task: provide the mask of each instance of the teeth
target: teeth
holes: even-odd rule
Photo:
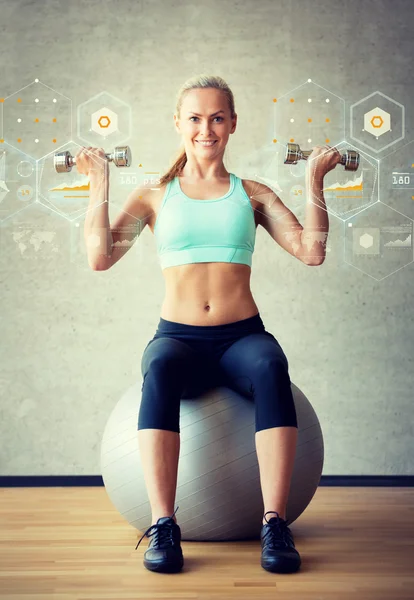
[[[197,139],[198,143],[199,143],[206,146],[210,146],[214,144],[216,142],[214,141],[210,142],[206,142],[198,141]]]

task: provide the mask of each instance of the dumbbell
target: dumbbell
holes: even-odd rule
[[[117,146],[113,152],[105,155],[108,161],[113,161],[117,167],[129,167],[132,160],[131,149],[127,146]],[[65,151],[54,154],[54,165],[56,172],[60,173],[65,172],[70,172],[76,163],[76,158],[71,155],[69,151]]]
[[[285,159],[284,164],[297,164],[298,160],[302,159],[307,160],[309,156],[312,152],[312,150],[306,151],[301,150],[298,144],[292,143],[288,143],[287,146]],[[360,157],[359,153],[353,150],[347,150],[341,156],[340,164],[342,164],[345,166],[345,170],[351,171],[355,171],[359,168]]]

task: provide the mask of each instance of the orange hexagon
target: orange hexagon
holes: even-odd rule
[[[99,118],[98,123],[101,128],[108,128],[111,122],[108,116],[104,116],[104,115]],[[103,121],[107,122],[105,123],[107,124],[103,124]]]
[[[384,122],[384,121],[381,116],[374,116],[370,121],[372,126],[376,128],[381,128]],[[379,124],[375,124],[378,122],[379,122]]]

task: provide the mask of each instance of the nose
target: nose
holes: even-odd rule
[[[213,130],[209,125],[205,125],[200,127],[200,133],[202,136],[203,137],[209,137],[210,133],[214,131]]]

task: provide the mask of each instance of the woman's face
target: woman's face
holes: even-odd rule
[[[181,116],[179,120],[175,114],[176,129],[182,136],[186,152],[194,154],[200,158],[211,158],[223,154],[230,134],[235,132],[237,120],[237,115],[231,119],[227,98],[224,93],[213,88],[194,89],[186,93],[181,108]],[[216,142],[211,146],[203,146],[199,140],[211,140]]]

